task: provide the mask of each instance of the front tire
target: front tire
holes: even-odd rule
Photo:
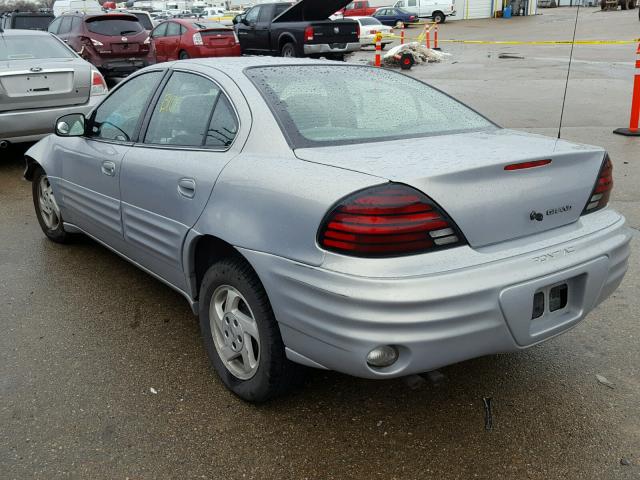
[[[242,399],[251,402],[263,402],[286,392],[294,383],[298,367],[287,359],[279,328],[266,293],[259,279],[249,264],[241,257],[232,257],[220,261],[211,266],[204,276],[200,290],[199,315],[202,338],[211,364],[226,387]]]
[[[51,241],[62,244],[69,243],[72,235],[64,230],[62,215],[47,176],[42,168],[39,168],[34,172],[32,184],[32,191],[33,201],[38,222],[43,232]]]
[[[432,18],[433,21],[439,24],[445,23],[446,19],[446,17],[444,14],[444,13],[437,11],[438,12],[434,12]]]
[[[189,54],[185,51],[180,51],[179,55],[179,59],[181,60],[185,60],[190,58]]]

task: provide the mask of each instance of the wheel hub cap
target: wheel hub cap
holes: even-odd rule
[[[38,200],[42,219],[46,225],[51,230],[56,230],[60,223],[60,210],[55,199],[51,186],[46,176],[42,176],[38,186]]]

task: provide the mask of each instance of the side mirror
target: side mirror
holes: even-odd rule
[[[242,15],[237,15],[232,19],[232,23],[235,25],[236,25],[240,22],[241,16]]]
[[[83,114],[68,114],[57,119],[55,126],[55,134],[62,137],[75,137],[84,135],[85,131],[85,118]]]
[[[250,26],[250,24],[248,20],[247,20],[245,16],[242,16],[240,22],[241,20],[241,23],[247,26]]]

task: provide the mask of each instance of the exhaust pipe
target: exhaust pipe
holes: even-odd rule
[[[1,140],[0,143],[0,149],[5,149],[9,147],[9,142],[5,140]]]

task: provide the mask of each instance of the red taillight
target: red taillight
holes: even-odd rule
[[[356,34],[358,38],[360,38],[361,32],[360,24],[358,23],[356,23]]]
[[[314,28],[313,26],[309,26],[305,28],[304,33],[304,40],[307,42],[313,41],[314,39]]]
[[[507,171],[512,171],[524,169],[534,168],[547,165],[553,161],[550,159],[545,160],[541,160],[524,162],[513,164],[508,165],[503,168]]]
[[[391,183],[369,188],[346,197],[328,214],[320,228],[318,238],[319,244],[325,249],[347,255],[365,257],[384,257],[416,254],[438,249],[462,245],[464,241],[462,235],[451,219],[430,199],[419,191],[404,185]]]
[[[92,70],[92,81],[90,95],[105,95],[108,91],[106,83],[101,73],[95,70]]]
[[[592,213],[605,207],[608,203],[613,186],[613,166],[608,154],[606,154],[595,185],[591,195],[584,209],[582,214]]]

